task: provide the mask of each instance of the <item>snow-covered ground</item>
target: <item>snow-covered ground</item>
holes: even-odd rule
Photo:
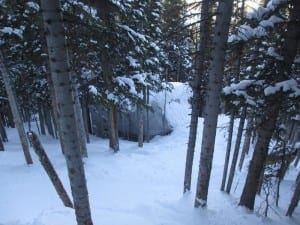
[[[208,206],[204,209],[197,209],[193,207],[200,149],[201,138],[202,120],[199,121],[199,127],[194,166],[192,189],[190,193],[183,195],[183,178],[188,135],[189,116],[190,110],[187,100],[191,93],[186,85],[174,83],[175,90],[167,95],[167,116],[174,127],[173,133],[163,137],[157,136],[149,143],[145,143],[143,148],[138,148],[136,143],[122,140],[120,143],[121,151],[115,155],[108,148],[108,140],[92,137],[88,148],[89,158],[84,160],[94,225],[236,225],[258,225],[262,224],[287,225],[293,225],[300,224],[300,210],[298,206],[292,219],[284,216],[293,191],[296,169],[292,169],[283,183],[279,208],[274,206],[270,209],[268,218],[263,217],[260,208],[262,201],[258,198],[255,211],[251,212],[237,205],[246,174],[246,165],[242,172],[237,172],[234,181],[231,196],[219,191],[223,167],[226,144],[226,126],[228,122],[228,117],[220,116],[217,135],[213,167],[208,199]],[[31,150],[34,162],[30,167],[26,165],[15,129],[8,129],[9,142],[5,144],[6,152],[0,152],[0,225],[75,225],[76,223],[73,210],[63,206],[46,174],[33,151]],[[63,183],[69,194],[70,192],[65,161],[59,147],[58,141],[48,136],[39,137]],[[153,97],[163,104],[164,93]]]

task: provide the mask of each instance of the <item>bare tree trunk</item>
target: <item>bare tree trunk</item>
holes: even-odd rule
[[[38,112],[39,118],[39,124],[40,126],[41,134],[44,135],[46,134],[45,129],[45,124],[44,115],[43,115],[41,107],[43,106],[39,106]]]
[[[83,157],[88,157],[86,142],[86,135],[83,122],[82,112],[82,108],[80,103],[78,90],[76,86],[75,82],[73,82],[73,86],[75,102],[74,108],[75,112],[75,117],[77,121],[76,125],[77,127],[77,134],[80,145],[81,152]]]
[[[73,208],[73,204],[64,188],[62,183],[59,178],[55,170],[46,153],[36,134],[33,132],[28,132],[28,135],[31,142],[35,151],[38,156],[40,161],[51,181],[55,188],[57,193],[61,199],[64,205],[67,207]]]
[[[200,113],[200,109],[201,101],[200,103],[201,95],[201,78],[203,78],[204,70],[204,62],[206,58],[204,52],[208,45],[210,33],[209,31],[209,27],[211,23],[210,13],[211,9],[211,4],[209,0],[203,0],[201,8],[200,29],[199,52],[196,57],[196,62],[195,62],[197,66],[194,79],[191,84],[193,92],[192,103],[191,107],[192,107],[190,124],[188,144],[186,158],[185,174],[184,179],[184,184],[183,193],[190,191],[191,187],[192,170],[194,157],[196,138],[197,134],[198,122],[198,118]]]
[[[211,170],[214,148],[218,116],[220,109],[220,99],[222,84],[222,77],[224,70],[225,52],[229,29],[231,14],[232,16],[233,0],[229,0],[227,1],[220,1],[218,7],[213,42],[213,47],[211,55],[211,59],[208,71],[208,79],[206,103],[204,117],[204,125],[202,139],[201,151],[199,169],[195,203],[195,207],[206,206]]]
[[[149,111],[148,107],[147,107],[146,112],[146,141],[149,142],[150,140],[150,131],[149,116]],[[147,106],[148,106],[149,106],[149,102],[150,94],[149,87],[146,87],[146,102]]]
[[[62,22],[61,8],[59,0],[48,1],[46,0],[41,0],[41,9],[45,28],[52,80],[53,81],[56,100],[59,117],[60,136],[64,145],[64,153],[68,169],[68,173],[72,192],[77,223],[79,225],[93,225],[92,221],[85,175],[84,168],[77,136],[76,131],[76,122],[74,107],[74,94],[72,90],[72,86],[69,61],[66,46],[67,46],[64,34],[64,30]]]
[[[239,124],[237,136],[236,140],[235,147],[231,164],[230,173],[229,172],[228,182],[226,188],[226,192],[229,193],[230,193],[231,188],[233,181],[235,171],[238,157],[243,131],[246,115],[246,111],[247,107],[245,106],[241,115],[241,116]]]
[[[1,72],[5,87],[8,96],[9,102],[10,107],[13,115],[15,125],[17,128],[22,147],[23,151],[26,161],[27,164],[32,164],[33,162],[29,151],[29,147],[24,128],[22,120],[21,121],[20,111],[19,111],[15,95],[12,88],[9,76],[9,72],[5,66],[4,62],[4,58],[2,53],[0,50],[0,72]]]
[[[0,135],[0,151],[4,151],[5,150],[4,147],[2,140],[2,137]]]
[[[82,101],[82,115],[84,126],[86,137],[86,142],[89,143],[90,143],[89,130],[89,126],[90,120],[89,122],[88,112],[89,114],[87,107],[88,107],[84,96],[84,99]]]
[[[244,138],[244,142],[240,159],[239,164],[239,169],[241,172],[245,157],[245,156],[249,151],[252,134],[253,119],[254,118],[250,117],[247,122],[246,130]]]
[[[234,111],[232,111],[230,117],[230,121],[228,131],[228,136],[226,152],[225,159],[224,167],[223,171],[221,187],[221,191],[224,191],[227,175],[228,168],[229,164],[230,155],[232,142],[233,131],[234,121],[234,113],[235,115]]]
[[[114,152],[118,152],[119,150],[119,143],[118,126],[118,113],[117,106],[113,105],[112,105],[109,112],[109,135],[110,139],[109,142],[110,148],[112,148]]]
[[[0,134],[3,142],[7,142],[8,141],[7,134],[5,129],[4,124],[1,117],[0,118]]]
[[[138,147],[143,147],[143,146],[144,128],[143,123],[144,125],[143,114],[143,110],[142,106],[137,106],[138,116],[138,126],[139,130],[138,135]]]
[[[297,179],[296,183],[296,187],[293,195],[289,206],[287,211],[286,216],[292,216],[293,213],[298,204],[300,197],[300,179]],[[300,174],[300,173],[299,173],[298,178]]]
[[[45,123],[47,128],[48,134],[50,134],[54,139],[55,137],[53,127],[53,126],[51,118],[50,110],[52,109],[49,108],[44,108],[43,114],[44,114]]]

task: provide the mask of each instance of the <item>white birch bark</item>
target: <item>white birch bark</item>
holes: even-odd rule
[[[55,0],[49,1],[45,0],[41,0],[41,8],[44,22],[50,65],[51,74],[54,86],[58,113],[58,118],[61,131],[60,136],[64,145],[64,153],[66,160],[74,204],[77,223],[79,225],[91,225],[93,224],[91,216],[88,194],[83,163],[80,151],[76,130],[76,122],[74,107],[75,100],[72,88],[71,75],[70,68],[66,46],[66,41],[64,35],[64,30],[62,22],[61,8],[59,0]]]

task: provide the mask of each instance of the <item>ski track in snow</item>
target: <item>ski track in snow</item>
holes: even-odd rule
[[[175,88],[172,93],[167,93],[167,116],[174,128],[172,134],[163,137],[157,136],[142,148],[137,148],[137,143],[123,140],[120,143],[121,152],[114,154],[108,148],[108,140],[92,137],[88,147],[89,159],[84,159],[87,182],[94,225],[236,225],[264,224],[277,225],[292,225],[299,224],[300,218],[300,208],[296,210],[294,217],[290,219],[284,216],[286,208],[292,194],[293,182],[296,172],[291,170],[283,184],[281,200],[279,208],[270,209],[270,218],[265,218],[258,212],[262,200],[258,200],[255,212],[250,212],[243,208],[238,206],[238,201],[246,174],[246,169],[250,156],[246,157],[245,166],[241,172],[237,172],[232,186],[232,194],[228,195],[219,191],[221,182],[226,144],[226,129],[222,128],[229,122],[227,116],[220,116],[219,121],[211,180],[208,199],[208,205],[206,209],[197,209],[193,207],[201,141],[202,118],[199,122],[198,135],[193,171],[192,192],[182,195],[186,151],[187,145],[190,107],[187,101],[191,93],[186,85],[174,83]],[[30,150],[35,164],[26,166],[15,129],[8,129],[9,142],[5,144],[6,152],[0,152],[0,225],[76,225],[75,216],[73,210],[63,206],[47,176],[33,151]],[[60,151],[58,141],[48,136],[39,136],[46,151],[69,194],[70,190],[65,161]],[[165,92],[152,97],[162,106]]]

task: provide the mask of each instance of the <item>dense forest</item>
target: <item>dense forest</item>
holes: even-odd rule
[[[172,82],[187,83],[193,92],[189,101],[191,109],[189,131],[187,142],[184,177],[178,179],[183,179],[183,193],[190,192],[199,117],[204,119],[200,159],[194,208],[206,208],[210,200],[208,193],[213,161],[218,118],[223,113],[231,119],[226,129],[227,135],[221,191],[230,194],[235,173],[244,167],[245,156],[251,157],[244,186],[238,204],[253,211],[257,195],[263,195],[267,202],[271,191],[275,193],[276,205],[278,205],[281,183],[290,167],[298,167],[300,154],[300,0],[268,0],[264,1],[238,0],[219,1],[147,0],[63,0],[41,1],[0,0],[0,151],[7,151],[6,146],[9,140],[6,131],[9,127],[17,129],[27,165],[33,164],[30,148],[44,152],[38,135],[48,135],[60,142],[61,154],[65,156],[71,188],[71,201],[55,173],[49,160],[44,165],[66,207],[74,208],[78,225],[92,225],[92,220],[83,159],[89,156],[87,144],[95,133],[95,126],[104,126],[103,137],[109,139],[109,148],[115,153],[122,151],[119,139],[129,137],[133,133],[120,131],[120,114],[129,115],[132,111],[137,116],[129,123],[134,123],[135,135],[133,139],[138,142],[138,147],[142,148],[144,142],[151,142],[150,126],[149,121],[154,110],[149,100],[154,93],[172,93]],[[292,216],[300,198],[300,172],[295,178],[294,192],[285,216]],[[91,117],[92,108],[99,105],[106,116],[101,125],[94,124]],[[164,107],[161,117],[164,130],[166,122]],[[39,134],[30,129],[37,126]],[[264,212],[267,217],[269,204]],[[238,120],[237,131],[233,129]]]

